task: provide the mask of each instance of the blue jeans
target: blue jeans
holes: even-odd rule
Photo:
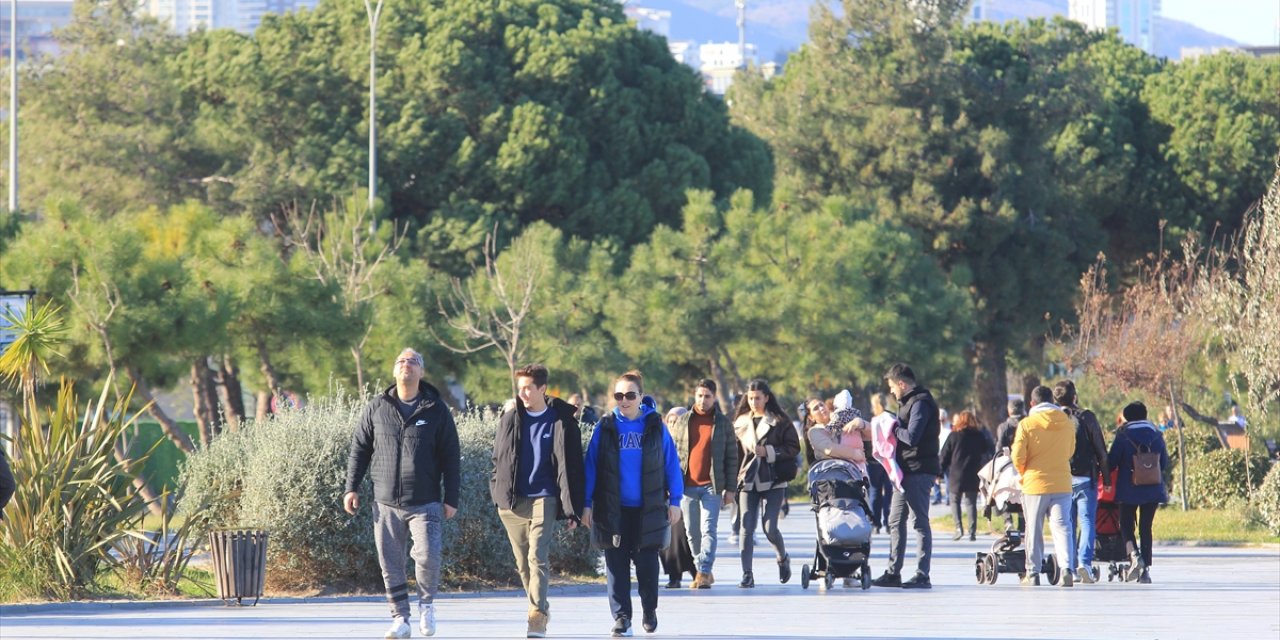
[[[691,552],[694,556],[697,569],[702,574],[711,572],[715,557],[717,542],[717,526],[721,504],[721,500],[710,485],[705,486],[686,486],[681,503],[681,508]]]
[[[1077,538],[1077,548],[1072,557],[1071,569],[1075,570],[1081,566],[1091,566],[1094,554],[1096,513],[1098,502],[1096,480],[1088,479],[1082,482],[1072,483],[1072,527],[1079,526],[1079,532]]]

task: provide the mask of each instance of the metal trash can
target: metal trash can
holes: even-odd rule
[[[228,606],[233,598],[236,605],[243,605],[243,599],[252,598],[255,606],[263,593],[265,581],[266,559],[268,532],[263,530],[245,529],[219,529],[210,532],[210,551],[217,581],[219,596]]]

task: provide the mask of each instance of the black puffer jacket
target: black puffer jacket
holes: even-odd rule
[[[371,401],[362,414],[352,436],[345,487],[345,492],[355,492],[367,471],[374,485],[374,497],[377,502],[401,508],[441,501],[456,508],[459,500],[460,472],[460,447],[455,421],[436,388],[421,381],[416,404],[408,420],[402,418],[396,397],[396,387],[392,386]]]
[[[621,541],[622,511],[619,433],[614,413],[610,412],[603,417],[595,428],[600,431],[598,443],[591,537],[594,546],[602,550],[620,547]],[[671,529],[668,519],[668,489],[665,472],[664,427],[660,415],[655,412],[646,415],[641,439],[642,459],[642,504],[641,527],[637,549],[665,548],[669,542]]]
[[[938,456],[940,448],[940,426],[938,406],[928,390],[917,385],[901,398],[898,413],[899,425],[895,432],[898,442],[895,454],[898,462],[904,473],[920,473],[935,476],[942,474]]]
[[[551,398],[549,407],[557,417],[553,430],[553,462],[558,490],[558,519],[578,518],[582,515],[585,483],[583,465],[583,455],[580,426],[575,416],[575,407],[557,398]],[[516,475],[518,470],[522,431],[521,418],[525,408],[517,398],[517,408],[500,416],[492,453],[493,469],[490,482],[490,491],[493,502],[501,509],[511,509],[516,497]]]

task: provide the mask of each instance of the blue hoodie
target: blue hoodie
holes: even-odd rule
[[[634,420],[625,418],[615,407],[613,412],[618,430],[620,442],[619,450],[620,498],[621,505],[625,507],[643,507],[642,481],[642,441],[645,418],[655,412],[654,408],[642,404],[640,412]],[[683,475],[674,441],[664,426],[662,431],[665,462],[665,472],[671,506],[679,506],[683,495]],[[597,460],[601,430],[597,428],[593,432],[584,460],[585,482],[585,507],[591,508],[595,488]]]

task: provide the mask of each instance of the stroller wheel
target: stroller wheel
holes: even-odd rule
[[[810,583],[811,576],[809,566],[806,564],[802,565],[801,574],[801,583],[802,589],[807,589]]]
[[[1046,575],[1051,585],[1057,585],[1061,579],[1061,569],[1058,565],[1056,557],[1051,555],[1044,563],[1043,571]]]
[[[863,564],[860,570],[861,586],[861,590],[867,590],[870,588],[871,584],[870,568],[868,564]]]
[[[829,570],[824,577],[824,586],[827,591],[831,590],[834,584],[835,577]]]

